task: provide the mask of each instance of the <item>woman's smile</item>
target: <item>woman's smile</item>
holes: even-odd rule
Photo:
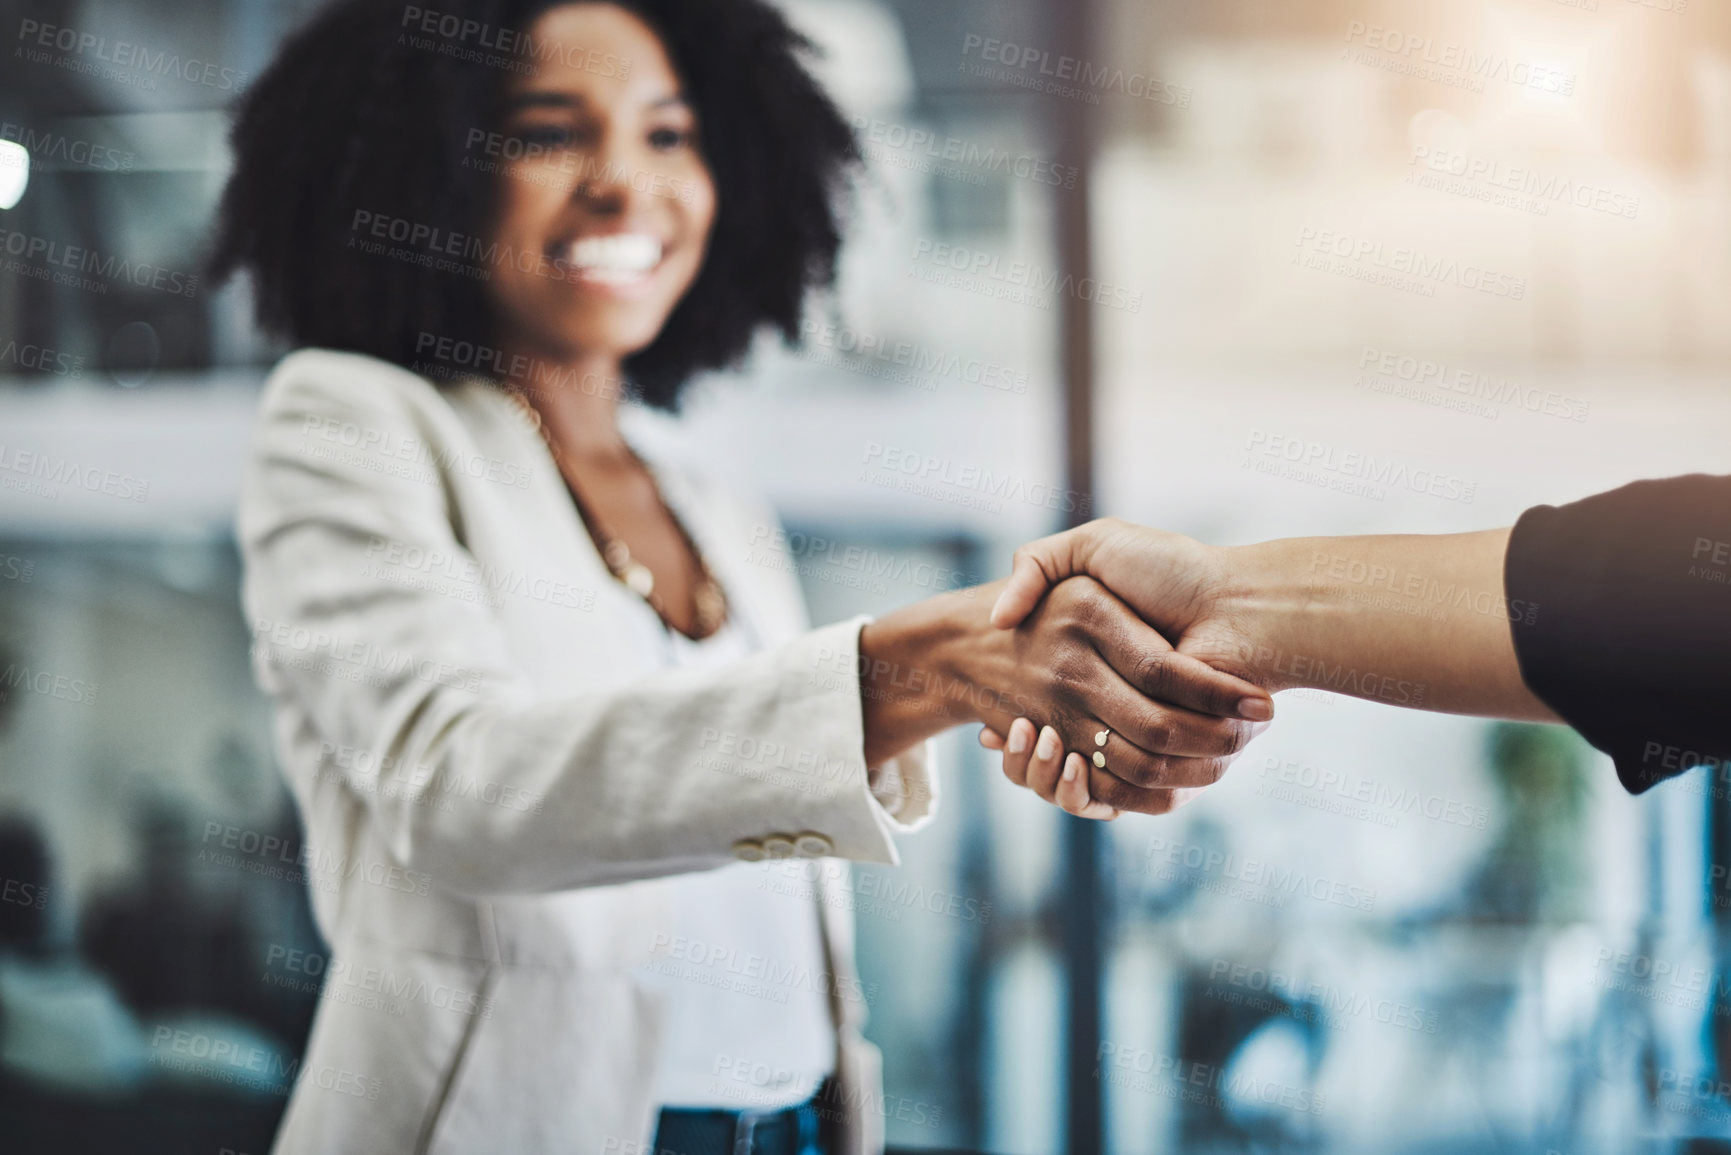
[[[596,283],[620,286],[641,283],[661,264],[664,250],[662,240],[643,232],[620,232],[611,234],[580,237],[563,246],[561,255],[582,279]]]
[[[666,244],[656,236],[644,231],[621,232],[586,235],[555,243],[548,254],[557,266],[567,270],[566,279],[587,289],[623,296],[636,295],[633,290],[643,290],[665,265]]]

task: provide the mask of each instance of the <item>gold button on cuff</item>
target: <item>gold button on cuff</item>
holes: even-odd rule
[[[808,858],[819,858],[832,854],[834,849],[833,842],[824,835],[814,832],[805,832],[797,836],[794,841],[795,852],[798,856]]]
[[[773,835],[762,839],[762,849],[765,857],[772,859],[784,859],[793,857],[795,852],[795,843],[784,835]]]
[[[755,862],[762,861],[767,856],[763,845],[754,839],[741,839],[732,844],[732,850],[736,858],[745,862]]]

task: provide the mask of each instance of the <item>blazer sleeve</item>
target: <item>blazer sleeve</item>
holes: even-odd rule
[[[1524,513],[1512,531],[1505,561],[1505,588],[1512,605],[1524,601],[1532,611],[1512,623],[1514,645],[1523,678],[1532,691],[1590,742],[1613,758],[1622,784],[1634,794],[1698,765],[1720,768],[1731,751],[1731,477],[1694,475],[1635,483],[1561,507],[1539,506]]]
[[[395,447],[440,445],[429,408],[380,364],[364,388],[305,361],[279,370],[268,387],[244,486],[238,527],[245,568],[244,601],[254,639],[254,669],[268,692],[293,704],[324,748],[362,752],[333,764],[401,863],[454,891],[475,895],[551,891],[711,868],[736,859],[736,841],[816,834],[801,850],[881,863],[898,862],[892,835],[918,824],[930,806],[920,748],[885,769],[910,788],[894,818],[871,796],[864,761],[858,670],[859,619],[813,631],[719,671],[674,671],[555,701],[537,695],[513,662],[503,629],[487,607],[372,575],[365,552],[378,539],[465,560],[445,487],[427,475],[426,454]],[[308,440],[308,429],[334,429],[345,436]],[[390,790],[377,780],[393,767]]]

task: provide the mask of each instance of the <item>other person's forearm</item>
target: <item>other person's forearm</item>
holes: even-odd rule
[[[1504,594],[1503,563],[1510,531],[1504,529],[1452,535],[1396,535],[1285,539],[1220,550],[1221,591],[1218,612],[1238,626],[1248,649],[1249,677],[1275,688],[1308,687],[1434,711],[1534,720],[1555,720],[1555,716],[1523,683],[1510,633],[1538,608],[1509,603]]]

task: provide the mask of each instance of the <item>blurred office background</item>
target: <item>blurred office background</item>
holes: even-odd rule
[[[682,422],[656,421],[657,436],[779,503],[818,622],[999,575],[1013,546],[1092,510],[1235,544],[1271,536],[1481,528],[1639,476],[1731,471],[1731,7],[1704,0],[792,0],[788,10],[829,52],[822,73],[859,124],[870,159],[843,283],[815,312],[804,350],[765,346],[747,373],[705,386]],[[1723,778],[1701,772],[1636,800],[1572,733],[1409,713],[1344,697],[1297,693],[1219,787],[1176,815],[1088,829],[1008,786],[965,732],[948,739],[941,820],[855,886],[873,1037],[886,1051],[888,1135],[898,1147],[997,1152],[1706,1152],[1731,1142],[1731,831]],[[260,381],[279,353],[252,333],[244,287],[195,283],[225,165],[225,107],[312,5],[301,0],[0,0],[0,136],[31,152],[28,186],[0,226],[0,991],[0,1145],[9,1150],[264,1151],[287,1088],[210,1063],[188,1071],[160,1062],[162,1032],[185,1029],[294,1058],[318,1002],[321,950],[299,882],[278,868],[299,838],[249,672],[230,519]],[[44,282],[31,240],[86,247],[164,271],[152,286]],[[179,72],[36,45],[45,25],[214,65]],[[125,478],[108,493],[31,482],[16,455],[45,454]],[[1358,484],[1347,455],[1366,455],[1446,485]]]

